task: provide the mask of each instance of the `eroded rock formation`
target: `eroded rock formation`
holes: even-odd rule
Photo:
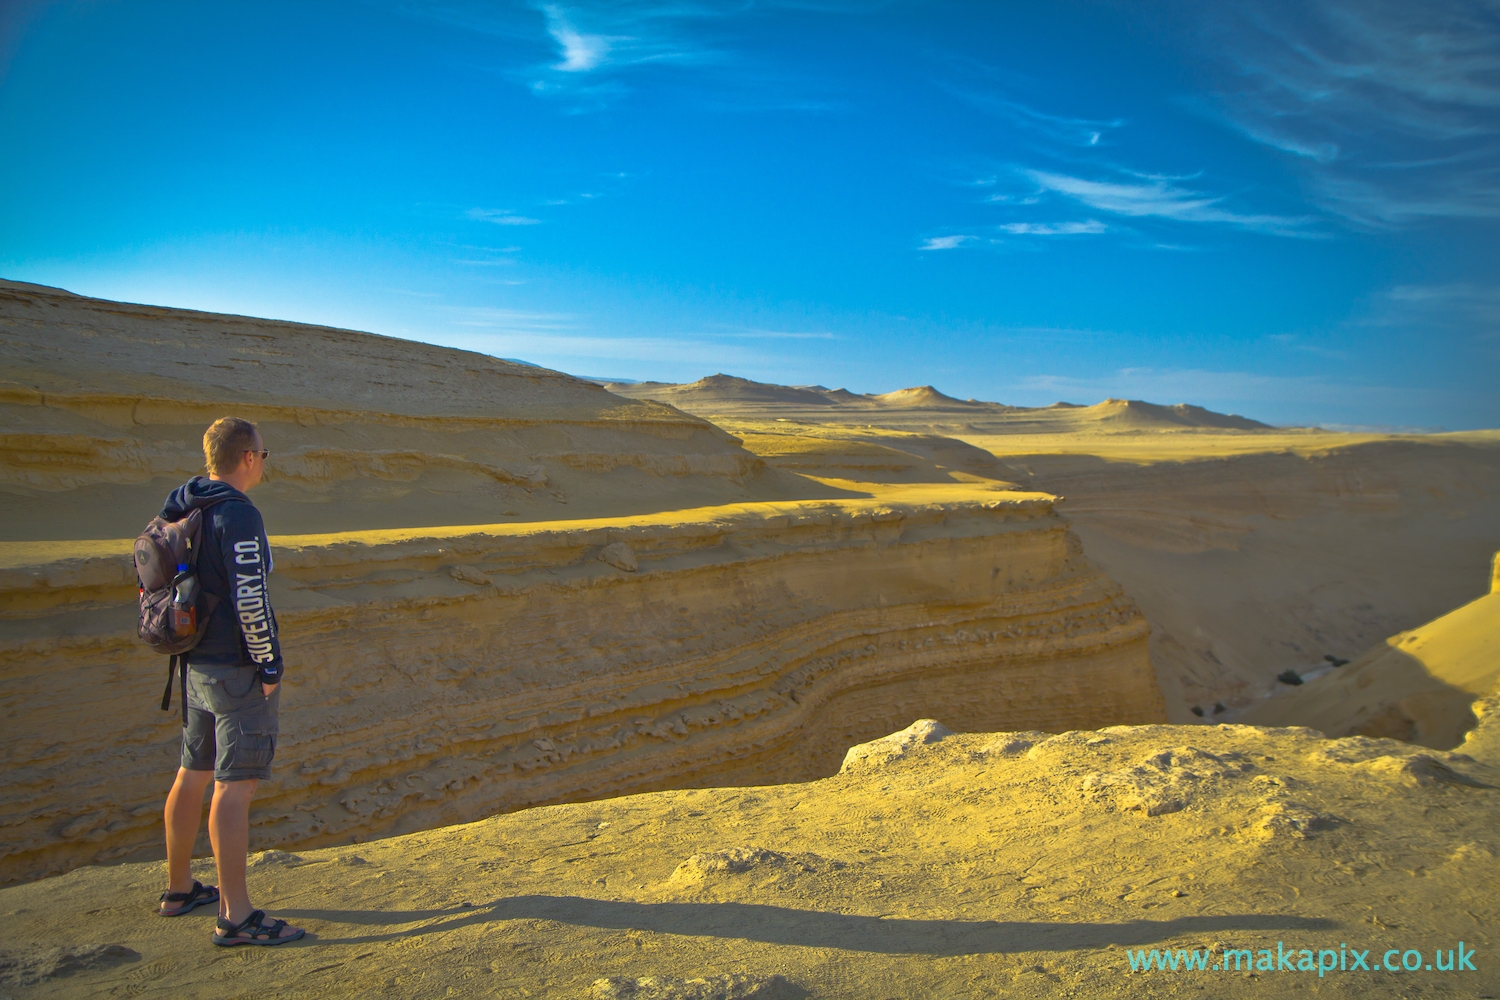
[[[257,796],[256,842],[289,849],[433,827],[531,805],[671,787],[798,781],[834,774],[848,746],[935,714],[962,728],[1080,728],[1164,717],[1145,648],[1148,628],[1131,601],[1088,562],[1047,494],[1016,492],[990,462],[964,480],[855,490],[771,468],[719,427],[663,404],[622,398],[569,376],[470,353],[328,328],[113,303],[10,282],[0,283],[0,489],[9,513],[0,536],[0,682],[8,766],[0,783],[0,880],[34,877],[93,861],[158,854],[160,799],[176,763],[179,717],[154,709],[166,664],[136,641],[130,541],[170,489],[200,469],[197,442],[206,423],[229,411],[258,421],[273,458],[256,496],[277,550],[272,589],[289,666],[276,777]],[[933,461],[973,462],[972,448],[953,460],[938,442]]]
[[[847,747],[939,712],[956,727],[1076,729],[1164,717],[1145,648],[1149,628],[1126,596],[1093,568],[1045,495],[1005,494],[964,502],[946,492],[938,503],[858,501],[739,505],[668,515],[546,525],[273,538],[278,564],[273,586],[290,667],[277,772],[257,799],[256,842],[294,848],[454,823],[525,806],[670,787],[802,781],[835,773]],[[160,796],[175,764],[178,719],[155,711],[164,663],[131,635],[133,580],[124,542],[108,542],[67,562],[11,566],[0,573],[0,595],[28,615],[8,622],[0,656],[10,721],[5,739],[11,760],[0,801],[6,825],[0,875],[12,880],[158,848]],[[632,554],[634,571],[598,557],[611,548]]]
[[[720,428],[664,404],[624,399],[569,375],[469,352],[333,328],[96,300],[41,286],[0,281],[0,490],[7,516],[0,520],[0,542],[134,536],[171,489],[202,469],[201,436],[206,425],[228,413],[258,422],[272,459],[256,498],[273,530],[283,533],[605,516],[742,501],[837,496],[841,492],[771,469]]]

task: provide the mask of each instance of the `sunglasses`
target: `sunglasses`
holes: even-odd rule
[[[246,454],[251,454],[253,455],[258,454],[262,461],[266,460],[270,454],[268,450],[262,450],[258,452],[254,450],[247,450]]]

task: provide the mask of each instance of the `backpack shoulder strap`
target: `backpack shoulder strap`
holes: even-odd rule
[[[166,711],[170,709],[173,683],[176,678],[177,671],[178,655],[171,655],[169,659],[167,681],[161,701],[161,710]],[[185,702],[185,689],[183,698]]]
[[[236,497],[220,497],[202,505],[193,508],[177,522],[188,542],[191,564],[195,570],[202,547],[201,542],[203,531],[203,523],[209,511],[225,502],[244,502]]]

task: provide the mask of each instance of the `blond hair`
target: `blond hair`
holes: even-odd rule
[[[239,466],[244,453],[251,450],[257,434],[257,425],[244,419],[233,417],[224,417],[215,421],[205,432],[203,442],[206,468],[211,475],[221,475],[232,472]]]

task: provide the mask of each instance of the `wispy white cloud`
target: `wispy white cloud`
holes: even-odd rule
[[[1018,96],[1036,87],[1032,82],[995,66],[952,53],[946,53],[939,86],[966,103],[1018,129],[1048,143],[1086,149],[1099,146],[1110,131],[1124,127],[1126,120],[1116,117],[1093,117],[1063,114],[1044,110]]]
[[[449,345],[504,357],[517,357],[563,371],[581,371],[596,363],[628,362],[701,367],[710,371],[736,367],[771,370],[781,359],[748,346],[704,340],[646,337],[616,337],[496,328],[488,330],[467,329],[447,338]]]
[[[600,334],[596,318],[580,313],[501,307],[454,307],[442,310],[449,318],[449,332],[437,342],[502,357],[521,358],[563,371],[585,371],[598,364],[634,362],[652,367],[631,369],[648,375],[665,365],[677,371],[680,366],[702,367],[710,371],[732,367],[769,373],[785,365],[787,348],[775,348],[774,341],[830,341],[840,339],[833,332],[766,329],[754,327],[701,330],[688,329],[661,336],[611,336]]]
[[[1246,137],[1299,158],[1308,172],[1311,192],[1320,207],[1358,226],[1388,228],[1408,225],[1430,217],[1500,217],[1500,6],[1492,0],[1327,0],[1311,4],[1277,6],[1247,2],[1228,2],[1204,8],[1205,24],[1214,35],[1203,50],[1227,55],[1234,70],[1215,87],[1221,115]]]
[[[1011,210],[1013,221],[998,222],[994,228],[1003,244],[1005,236],[1063,237],[1114,232],[1134,239],[1142,248],[1179,250],[1194,249],[1174,242],[1161,242],[1148,235],[1142,243],[1142,226],[1109,222],[1091,215],[1069,219],[1014,219],[1014,214],[1038,214],[1030,207],[1051,204],[1050,214],[1057,214],[1059,205],[1080,207],[1091,213],[1107,213],[1120,219],[1141,220],[1155,219],[1178,223],[1229,227],[1266,234],[1305,238],[1323,238],[1317,217],[1248,211],[1235,206],[1229,195],[1211,193],[1189,184],[1195,177],[1144,173],[1106,164],[1092,170],[1092,177],[1059,169],[1044,169],[1013,164],[961,183],[970,188],[1008,188],[987,193],[983,202]],[[975,235],[948,235],[926,239],[920,250],[951,250],[982,240]],[[1012,240],[1005,245],[1015,248],[1025,246]]]
[[[1134,181],[1088,179],[1050,171],[1024,169],[1020,172],[1044,191],[1062,195],[1096,210],[1133,218],[1157,217],[1181,222],[1222,224],[1250,230],[1289,236],[1314,236],[1308,228],[1311,218],[1239,212],[1224,207],[1225,198],[1180,186],[1177,178],[1133,174]]]
[[[487,307],[463,307],[449,310],[454,326],[488,330],[506,334],[549,335],[579,328],[580,319],[574,314]]]
[[[613,39],[605,35],[584,33],[575,28],[564,10],[558,6],[549,4],[542,7],[547,20],[547,29],[561,48],[562,60],[551,68],[567,73],[584,72],[595,69],[604,62],[610,51]]]
[[[1087,234],[1096,234],[1105,232],[1109,229],[1104,223],[1091,219],[1083,221],[1050,223],[1012,223],[1004,224],[999,227],[1004,232],[1015,235],[1060,236]]]
[[[1443,284],[1410,284],[1396,286],[1374,299],[1365,313],[1354,322],[1356,326],[1402,330],[1424,338],[1442,338],[1451,343],[1469,341],[1482,346],[1481,350],[1493,360],[1500,360],[1500,286],[1460,282]]]
[[[734,5],[690,0],[671,0],[667,2],[542,4],[537,8],[544,14],[546,30],[558,48],[560,60],[547,68],[565,76],[577,76],[649,63],[702,64],[723,61],[724,55],[705,43],[700,33],[685,29],[688,24],[716,19],[742,11]],[[533,86],[541,93],[562,86],[563,80],[541,81]]]
[[[452,258],[453,263],[470,266],[491,267],[500,267],[513,266],[519,262],[514,255],[522,249],[518,246],[495,247],[484,245],[466,244],[445,242],[444,245],[463,251],[469,251],[470,255]]]
[[[1300,140],[1279,131],[1262,123],[1251,121],[1243,121],[1236,124],[1245,135],[1255,140],[1299,157],[1309,159],[1320,164],[1330,163],[1338,158],[1340,150],[1336,143],[1329,141]]]
[[[1466,185],[1417,176],[1406,183],[1393,183],[1384,177],[1374,178],[1367,169],[1359,175],[1349,173],[1320,173],[1309,185],[1324,207],[1357,224],[1378,229],[1398,227],[1431,218],[1500,217],[1500,168],[1471,174]],[[1500,158],[1500,145],[1495,154]]]
[[[756,329],[725,332],[722,336],[741,339],[778,339],[801,340],[835,340],[840,339],[834,333],[825,331],[787,331]]]
[[[1288,350],[1334,360],[1343,361],[1348,360],[1349,356],[1346,351],[1326,347],[1309,341],[1305,336],[1296,334],[1283,333],[1270,335],[1266,338],[1273,343]]]
[[[455,243],[440,240],[441,244],[459,249],[489,253],[508,254],[519,252],[522,248],[515,245],[500,247],[482,245]]]
[[[1044,138],[1072,146],[1086,148],[1098,146],[1109,131],[1122,127],[1125,123],[1123,119],[1099,120],[1064,116],[1043,112],[1018,101],[997,95],[956,87],[949,90],[969,103],[1014,125],[1040,134]]]
[[[518,215],[511,210],[497,209],[471,208],[465,214],[469,219],[488,222],[499,225],[511,226],[532,225],[540,224],[541,220]]]
[[[947,250],[955,249],[977,238],[970,235],[948,235],[929,238],[917,249],[924,251]]]
[[[743,0],[529,0],[523,3],[496,3],[486,0],[372,0],[394,7],[410,17],[436,21],[525,48],[528,56],[494,67],[538,96],[558,101],[569,114],[600,111],[633,92],[630,70],[665,65],[713,71],[697,74],[696,86],[682,90],[684,96],[704,109],[752,113],[786,111],[825,113],[849,108],[842,84],[833,86],[818,65],[811,72],[774,67],[747,49],[727,44],[734,36],[733,20],[763,16],[766,7],[856,15],[867,12],[867,4],[818,4],[795,0],[750,3]]]

